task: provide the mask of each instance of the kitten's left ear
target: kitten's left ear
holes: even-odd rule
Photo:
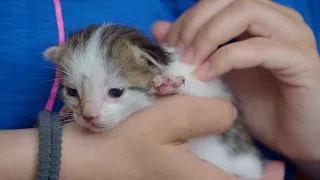
[[[47,48],[43,53],[43,57],[44,55],[45,59],[50,60],[55,63],[58,63],[58,61],[60,54],[62,50],[62,47],[60,46],[54,46]]]
[[[166,67],[171,60],[171,54],[162,47],[156,45],[150,46],[150,44],[148,48],[143,48],[135,46],[132,47],[133,49],[134,54],[137,60],[141,62],[138,62],[145,65],[153,66],[161,70],[162,71],[165,65]]]

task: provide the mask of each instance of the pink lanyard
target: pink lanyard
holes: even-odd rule
[[[61,4],[60,0],[53,0],[55,9],[56,21],[58,30],[59,44],[59,45],[64,43],[65,39],[64,25],[62,11]],[[45,110],[50,111],[52,111],[53,107],[55,101],[59,86],[59,81],[60,71],[57,67],[57,69],[55,73],[55,77],[54,82],[52,86],[48,100],[45,107]]]

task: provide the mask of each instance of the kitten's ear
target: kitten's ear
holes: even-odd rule
[[[161,48],[163,47],[159,47],[159,49],[151,49],[153,50],[143,49],[142,48],[135,46],[133,46],[133,51],[135,56],[138,61],[140,61],[139,63],[150,66],[152,66],[161,70],[162,71],[165,65],[167,65],[170,61],[170,53],[169,53],[164,49]]]
[[[45,59],[50,60],[55,63],[58,63],[58,61],[62,48],[61,46],[54,46],[47,48],[43,53],[43,57],[44,55]]]

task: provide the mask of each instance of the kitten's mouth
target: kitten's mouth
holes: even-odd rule
[[[83,118],[79,117],[76,116],[76,115],[72,115],[75,117],[73,118],[76,123],[82,127],[83,127],[94,132],[102,132],[106,130],[106,127],[103,126],[98,124],[99,123],[90,123],[86,122]]]
[[[85,119],[80,116],[79,116],[73,112],[71,108],[67,108],[65,105],[60,112],[61,117],[64,123],[75,122],[82,127],[83,127],[95,132],[99,132],[106,131],[107,128],[105,126],[101,125],[98,123],[89,123],[84,120]]]
[[[106,127],[98,124],[99,123],[89,123],[83,120],[79,120],[81,121],[77,121],[78,124],[92,131],[97,132],[101,132],[106,131]]]
[[[91,124],[87,124],[89,125],[85,127],[91,131],[96,132],[97,132],[97,133],[106,131],[107,129],[104,127]]]
[[[91,124],[87,123],[90,125],[96,128],[106,128],[103,126],[101,126],[97,124]]]

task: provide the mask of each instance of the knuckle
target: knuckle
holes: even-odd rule
[[[233,50],[238,48],[234,48],[234,46],[230,45],[228,46],[224,46],[219,49],[216,53],[213,61],[215,68],[218,69],[223,70],[224,72],[228,71],[232,68],[233,54]]]
[[[224,46],[220,48],[220,51],[222,58],[219,59],[223,59],[224,62],[228,62],[233,59],[233,54],[234,50],[237,50],[237,47],[234,45],[230,45],[228,46]]]
[[[296,21],[304,22],[304,18],[303,17],[297,10],[290,8],[288,8],[288,11],[294,19],[298,20]]]
[[[296,38],[300,43],[296,44],[300,46],[302,41],[303,47],[307,49],[312,48],[316,48],[316,40],[313,31],[310,26],[309,26],[304,22],[300,22],[296,27],[295,29],[297,29],[296,36],[297,34]]]
[[[315,46],[316,48],[316,42],[313,31],[312,30],[310,26],[308,26],[305,22],[304,24],[304,29],[303,27],[304,31],[304,34],[306,34],[307,38],[305,39],[309,41],[307,42],[309,42],[311,46]]]
[[[253,5],[254,7],[255,2],[251,0],[236,0],[234,3],[234,4],[237,8],[239,11],[243,11],[247,12],[248,11],[252,11],[254,9]]]
[[[262,64],[262,58],[260,57],[263,57],[263,53],[267,51],[272,45],[268,42],[270,42],[270,40],[265,38],[257,37],[252,40],[250,44],[248,44],[248,48],[246,49],[250,50],[251,55],[254,62],[253,64],[259,65]]]

